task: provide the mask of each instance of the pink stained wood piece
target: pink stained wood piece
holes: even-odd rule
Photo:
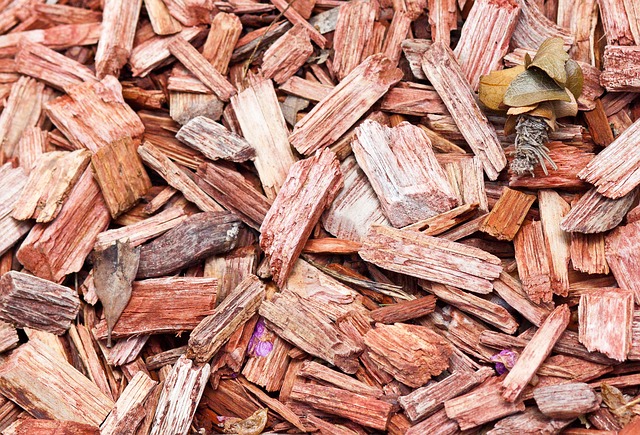
[[[569,383],[571,384],[545,386],[534,390],[534,396],[536,404],[543,414],[551,418],[566,419],[577,418],[578,416],[592,412],[599,408],[601,400],[592,389],[586,383]]]
[[[477,90],[481,76],[486,75],[500,67],[502,59],[509,49],[509,42],[516,25],[520,10],[517,0],[481,0],[474,3],[462,28],[460,39],[454,51],[460,66],[473,90]]]
[[[382,209],[393,226],[402,227],[447,211],[457,205],[457,199],[442,168],[436,159],[431,147],[431,142],[421,129],[408,123],[403,123],[391,129],[374,121],[366,120],[356,130],[356,138],[352,143],[352,148],[359,165],[367,176],[380,201]]]
[[[322,50],[327,44],[327,40],[318,30],[302,17],[296,9],[289,6],[288,0],[269,0],[293,25],[301,25],[307,30],[312,41],[314,41]]]
[[[47,29],[39,29],[8,33],[0,36],[0,56],[10,56],[15,54],[21,41],[26,40],[44,45],[55,50],[77,46],[92,45],[97,43],[101,35],[101,28],[102,26],[100,22],[91,22],[87,23],[62,25],[51,27]]]
[[[511,46],[517,48],[523,48],[535,51],[547,39],[553,37],[561,37],[564,41],[564,46],[567,48],[573,44],[575,39],[570,30],[560,27],[556,23],[545,16],[536,0],[519,0],[521,9],[516,26],[510,42]]]
[[[446,107],[433,87],[409,82],[403,82],[398,85],[391,88],[381,101],[380,109],[386,112],[390,112],[396,114],[402,114],[414,116],[422,116],[428,113],[448,113]]]
[[[475,100],[473,92],[453,54],[447,46],[441,43],[434,43],[422,58],[422,67],[426,75],[442,99],[460,131],[471,148],[480,159],[487,175],[491,180],[495,180],[506,165],[507,160],[494,128],[489,122]]]
[[[285,284],[287,278],[296,260],[323,212],[333,200],[343,185],[343,178],[336,155],[331,151],[325,148],[314,156],[299,162],[292,166],[288,176],[263,222],[261,228],[260,245],[269,258],[270,269],[275,282],[281,287]]]
[[[625,46],[638,45],[640,41],[635,40],[634,35],[631,29],[631,19],[636,19],[634,15],[629,16],[624,0],[620,1],[614,0],[597,0],[600,13],[600,17],[604,30],[604,36],[606,37],[607,45],[618,45]],[[632,24],[637,28],[637,23]],[[631,7],[630,12],[634,11]]]
[[[352,127],[358,119],[368,111],[375,102],[379,99],[395,84],[403,77],[401,71],[395,67],[391,61],[382,54],[377,54],[369,57],[354,69],[322,100],[301,120],[297,123],[289,139],[291,143],[301,154],[310,155],[319,149],[331,145]]]
[[[179,37],[188,41],[192,40],[201,33],[202,29],[198,27],[185,27],[179,33],[169,36],[153,36],[138,44],[134,43],[134,47],[129,58],[129,64],[134,77],[145,77],[153,70],[160,65],[171,56],[168,46],[175,39]]]
[[[574,269],[590,274],[609,274],[610,269],[607,261],[605,251],[605,238],[604,234],[583,234],[575,232],[571,234],[571,263]]]
[[[440,42],[448,46],[450,45],[450,31],[457,29],[457,4],[455,0],[427,0],[427,5],[429,12],[429,23],[431,26],[432,41],[436,42]],[[492,25],[497,25],[494,21]]]
[[[526,346],[518,358],[514,366],[504,379],[502,383],[503,390],[502,397],[509,402],[515,402],[533,377],[540,366],[551,352],[555,344],[568,325],[570,320],[570,311],[567,305],[561,305],[556,308],[545,320]]]
[[[498,258],[482,250],[455,242],[425,235],[415,231],[394,229],[373,224],[363,242],[363,246],[359,253],[364,260],[371,262],[385,269],[479,293],[490,293],[493,287],[491,281],[499,276],[502,266]]]
[[[610,92],[619,92],[623,91],[630,92],[640,92],[640,69],[638,66],[640,63],[640,46],[613,46],[609,45],[605,47],[604,62],[604,70],[600,77],[602,85]]]
[[[379,5],[377,1],[371,1],[359,0],[346,3],[340,6],[333,42],[335,53],[333,64],[332,63],[333,70],[339,79],[343,79],[366,58],[365,52],[368,42],[373,38],[374,30],[374,24],[379,13]]]
[[[16,148],[22,134],[27,129],[36,125],[41,115],[44,98],[45,85],[30,77],[22,76],[11,87],[6,104],[0,116],[0,156],[4,156],[3,159],[16,156]]]
[[[124,100],[122,96],[122,86],[114,76],[107,76],[101,82],[79,84],[66,89],[67,95],[56,98],[45,105],[45,112],[56,126],[77,149],[86,148],[95,153],[98,149],[126,136],[136,139],[140,138],[144,130],[144,126],[138,116]]]
[[[537,197],[506,187],[502,191],[500,197],[493,207],[491,211],[482,224],[480,230],[500,240],[505,240],[509,241],[513,240],[521,227],[528,213],[530,208],[535,201]]]
[[[636,221],[624,226],[620,226],[605,236],[605,252],[606,260],[616,280],[621,287],[633,291],[635,296],[635,301],[640,301],[640,283],[638,279],[640,272],[640,262],[638,256],[638,231],[640,231],[640,221]]]
[[[27,176],[22,168],[12,168],[11,162],[0,166],[0,184],[3,188],[0,192],[0,255],[3,255],[8,250],[29,231],[32,225],[30,221],[18,221],[11,216],[15,204],[18,200],[28,180]]]
[[[516,263],[518,267],[518,274],[524,288],[528,296],[534,303],[547,302],[551,302],[553,295],[550,276],[549,261],[542,225],[540,221],[532,221],[524,224],[514,239],[514,244]]]
[[[591,352],[598,351],[618,361],[622,362],[626,360],[631,347],[634,298],[632,290],[614,289],[603,289],[598,291],[585,294],[581,296],[578,312],[579,318],[579,340]]]
[[[272,44],[265,52],[263,56],[262,71],[265,78],[272,78],[277,84],[282,84],[295,74],[300,67],[304,64],[313,52],[313,47],[309,38],[309,34],[305,27],[296,25]]]
[[[66,275],[80,270],[92,249],[96,235],[106,229],[110,219],[109,212],[102,197],[98,184],[94,180],[88,168],[71,191],[67,200],[56,219],[49,223],[36,224],[22,244],[17,252],[17,257],[27,270],[42,278],[58,282],[62,281]],[[75,231],[68,231],[71,227]]]
[[[563,296],[567,296],[569,289],[569,261],[571,257],[570,247],[571,243],[570,233],[563,231],[560,225],[562,219],[569,212],[570,208],[569,204],[556,192],[552,190],[541,190],[538,194],[538,200],[541,218],[541,222],[548,254],[550,271],[551,285],[554,294]]]
[[[595,234],[602,233],[612,229],[619,225],[631,207],[635,199],[636,195],[635,189],[622,197],[615,199],[611,199],[597,192],[597,188],[592,188],[578,199],[573,201],[571,210],[565,216],[561,222],[561,228],[565,231],[574,233]]]
[[[134,38],[142,4],[142,0],[104,0],[102,28],[95,57],[96,69],[96,75],[101,79],[108,75],[119,77],[121,68],[127,63],[133,47]]]
[[[632,191],[640,182],[640,151],[636,145],[640,139],[640,118],[617,137],[615,141],[608,146],[593,159],[577,176],[595,185],[598,192],[609,198],[616,199],[622,197]]]

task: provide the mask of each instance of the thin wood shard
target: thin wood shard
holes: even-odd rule
[[[272,44],[265,52],[263,56],[262,71],[265,78],[272,78],[277,84],[282,84],[295,74],[300,67],[306,62],[313,52],[313,47],[309,38],[309,34],[304,26],[296,25]]]
[[[386,306],[373,310],[369,313],[370,317],[376,322],[387,324],[391,324],[425,316],[434,311],[436,299],[433,295],[428,295],[411,301],[404,301]]]
[[[504,188],[500,197],[483,223],[480,230],[500,240],[513,240],[524,221],[527,214],[536,197],[519,191],[508,188]]]
[[[78,313],[80,302],[76,293],[71,289],[40,278],[11,270],[0,278],[0,319],[20,328],[26,327],[49,332],[59,335],[63,334],[68,330]]]
[[[91,162],[95,177],[101,189],[106,204],[113,218],[117,217],[135,205],[148,191],[151,187],[151,182],[147,173],[137,152],[137,144],[129,137],[125,137],[99,149],[91,158]]]
[[[577,418],[581,415],[590,413],[599,408],[601,400],[588,384],[582,383],[569,383],[569,384],[545,386],[534,390],[534,398],[538,407],[543,414],[550,418],[565,419]]]
[[[161,64],[172,55],[167,46],[175,39],[182,38],[189,42],[201,33],[202,29],[198,27],[185,27],[178,33],[171,36],[157,36],[151,37],[136,45],[134,47],[129,58],[129,63],[134,77],[144,77]]]
[[[354,69],[322,100],[300,121],[296,125],[289,139],[291,143],[301,154],[310,155],[319,149],[331,145],[350,129],[358,119],[368,111],[375,102],[379,99],[395,84],[402,78],[402,74],[387,57],[381,54],[377,54],[369,57]]]
[[[66,91],[67,95],[56,98],[45,105],[46,113],[55,125],[73,145],[77,149],[86,148],[95,153],[101,148],[119,139],[128,136],[134,139],[140,138],[145,129],[140,119],[122,97],[122,86],[114,76],[108,76],[99,82],[90,82],[68,87]]]
[[[220,12],[215,15],[212,21],[210,30],[202,49],[203,56],[209,60],[213,67],[223,75],[227,73],[229,64],[234,50],[242,31],[242,24],[237,15]]]
[[[358,165],[354,157],[350,156],[342,162],[340,167],[344,178],[344,186],[324,214],[322,218],[322,224],[327,231],[339,238],[349,240],[358,241],[365,236],[370,224],[388,225],[388,221],[382,212],[379,201],[366,176]]]
[[[453,348],[448,341],[427,327],[416,325],[398,323],[391,325],[377,324],[375,328],[368,331],[364,337],[364,342],[368,349],[368,356],[396,379],[404,384],[414,388],[422,386],[428,382],[433,376],[437,376],[449,367],[449,358],[453,352]]]
[[[640,265],[638,253],[638,231],[640,231],[640,221],[636,221],[624,226],[620,226],[614,230],[605,237],[605,252],[606,260],[618,284],[623,288],[634,292],[636,301],[640,301],[640,281],[637,280],[640,275]]]
[[[255,149],[245,140],[241,137],[230,131],[222,125],[204,116],[197,116],[184,125],[176,134],[176,138],[182,142],[200,152],[206,157],[211,160],[215,160],[222,159],[237,162],[242,162],[253,159],[256,153]]]
[[[290,168],[296,161],[287,138],[289,133],[281,111],[272,81],[253,78],[249,86],[231,99],[231,104],[244,138],[255,150],[255,165],[267,198],[273,200],[287,177]]]
[[[107,228],[109,221],[109,212],[105,204],[97,184],[91,175],[90,170],[86,169],[84,173],[70,192],[69,196],[55,220],[47,224],[41,223],[35,225],[17,252],[17,257],[27,270],[42,278],[57,282],[61,282],[66,275],[80,270],[92,249],[96,235]],[[68,230],[73,227],[73,231]]]
[[[496,423],[493,429],[487,432],[487,435],[507,435],[529,431],[533,433],[560,433],[566,427],[571,424],[573,419],[553,419],[546,416],[541,413],[534,407],[529,407],[524,412],[506,417]]]
[[[65,420],[94,425],[100,425],[115,404],[97,386],[70,364],[52,352],[49,347],[37,341],[31,341],[21,346],[5,359],[0,366],[0,392],[36,418],[45,419]]]
[[[140,262],[137,275],[138,278],[156,277],[172,273],[214,254],[227,252],[236,247],[241,224],[233,214],[226,212],[203,212],[192,216],[158,238],[142,246],[140,256]]]
[[[58,215],[71,189],[83,173],[88,165],[90,156],[87,150],[78,150],[73,152],[57,151],[43,154],[37,161],[30,174],[29,179],[14,209],[12,216],[16,219],[21,220],[34,219],[38,222],[50,222]]]
[[[142,421],[146,415],[145,402],[159,382],[153,380],[142,371],[140,371],[131,379],[107,417],[100,427],[100,433],[104,435],[115,435],[125,433],[134,432]]]
[[[565,216],[561,222],[561,229],[567,232],[573,232],[589,234],[601,233],[613,229],[620,223],[631,207],[636,196],[635,190],[630,192],[622,197],[615,199],[608,198],[600,193],[594,187],[583,195],[576,201],[572,203],[571,210]]]
[[[336,196],[343,185],[343,180],[338,161],[332,151],[326,149],[318,152],[315,156],[299,162],[292,166],[288,176],[265,218],[261,228],[260,244],[262,248],[269,257],[270,269],[276,283],[282,287],[286,281],[289,273],[322,213]]]
[[[477,204],[479,209],[484,212],[488,212],[488,201],[484,181],[482,165],[480,160],[477,156],[465,155],[455,156],[452,154],[438,154],[436,157],[442,166],[457,197],[459,205],[468,204]]]
[[[421,129],[408,123],[403,123],[393,128],[386,127],[374,121],[366,120],[356,130],[357,139],[352,142],[352,148],[359,165],[367,176],[380,201],[381,206],[390,222],[397,227],[402,227],[447,211],[457,205],[457,200],[445,175],[444,171],[437,161],[431,147],[431,142]]]
[[[432,281],[480,293],[490,293],[493,287],[491,281],[499,276],[502,266],[498,258],[482,250],[447,240],[424,235],[414,231],[400,230],[376,225],[372,226],[363,242],[363,246],[359,253],[363,259],[389,270]]]
[[[640,141],[640,120],[638,120],[618,136],[615,141],[608,146],[593,159],[577,176],[595,185],[598,192],[609,198],[614,199],[620,198],[632,191],[640,182],[640,152],[635,145]]]
[[[103,9],[102,29],[95,57],[96,73],[99,78],[103,78],[107,75],[118,77],[120,73],[120,69],[127,63],[133,47],[135,33],[142,4],[142,0],[106,0]]]
[[[44,84],[39,82],[32,78],[23,76],[11,86],[11,90],[4,108],[0,116],[0,154],[6,158],[12,157],[16,154],[15,149],[22,134],[27,128],[35,126],[41,114],[44,92]]]
[[[540,366],[548,356],[561,335],[569,324],[570,316],[570,311],[567,305],[561,305],[554,310],[545,320],[526,346],[518,358],[514,366],[504,379],[502,383],[503,390],[502,395],[504,399],[510,402],[515,402],[529,382],[533,377]]]
[[[590,274],[609,274],[609,268],[605,252],[605,238],[604,234],[583,234],[575,232],[571,234],[571,263],[574,269]]]
[[[605,0],[597,0],[598,4],[605,37],[608,45],[622,45],[620,46],[634,45],[640,42],[634,39],[634,35],[631,29],[631,25],[630,18],[636,18],[628,15],[626,9],[625,1]],[[633,23],[636,28],[637,23]],[[629,12],[633,12],[632,8]]]
[[[559,37],[563,39],[565,47],[570,47],[574,41],[574,37],[571,31],[557,25],[545,16],[538,3],[534,0],[518,0],[521,9],[515,29],[510,42],[511,46],[523,48],[535,51],[546,39],[554,37]]]
[[[333,70],[339,79],[343,79],[365,59],[369,55],[374,53],[366,53],[367,45],[374,35],[374,24],[378,15],[379,5],[377,1],[361,1],[350,2],[340,6],[334,37],[334,45],[335,55],[333,63]]]
[[[470,12],[462,28],[460,39],[454,51],[460,66],[473,90],[477,90],[481,76],[486,75],[499,68],[503,57],[507,54],[512,34],[515,29],[520,8],[516,0],[501,1],[497,0],[483,0],[474,2]]]
[[[494,128],[480,109],[473,95],[473,91],[450,49],[442,43],[434,43],[422,58],[422,66],[424,73],[437,91],[466,141],[474,152],[480,159],[487,175],[491,180],[495,180],[502,169],[506,166],[507,160]]]
[[[525,222],[514,240],[515,257],[518,268],[518,274],[524,288],[528,296],[534,303],[547,302],[551,302],[553,295],[551,284],[548,252],[546,246],[542,225],[540,221]]]
[[[448,46],[450,45],[450,31],[457,29],[457,5],[455,1],[449,0],[427,0],[427,4],[429,12],[429,22],[431,26],[431,31],[433,42],[440,42]]]
[[[612,289],[603,289],[598,291],[585,294],[581,296],[578,312],[579,316],[579,340],[591,352],[598,351],[618,361],[625,361],[631,348],[634,296],[632,290]]]
[[[173,434],[187,435],[190,425],[208,381],[211,369],[209,364],[198,365],[183,356],[175,364],[163,384],[150,433],[152,435]]]
[[[27,176],[22,168],[12,168],[11,162],[0,166],[0,185],[4,186],[0,191],[0,255],[2,255],[8,250],[30,230],[31,226],[31,222],[22,222],[13,218],[11,214],[18,199],[28,180]]]
[[[610,92],[619,92],[623,91],[630,92],[640,92],[640,69],[637,67],[640,62],[640,46],[613,46],[609,45],[605,47],[604,62],[604,70],[600,77],[601,84]]]
[[[565,215],[569,212],[570,208],[569,204],[565,202],[559,194],[551,190],[541,190],[538,195],[539,204],[542,227],[547,248],[551,278],[551,286],[553,293],[563,296],[567,296],[569,289],[569,261],[571,256],[570,247],[571,243],[570,234],[563,231],[560,226],[561,221]]]
[[[254,275],[250,275],[239,283],[233,292],[225,298],[212,314],[202,320],[190,335],[186,356],[193,359],[197,362],[207,362],[216,354],[239,326],[243,324],[257,312],[265,296],[265,285]]]
[[[158,35],[169,35],[174,34],[182,30],[182,26],[180,24],[170,13],[163,1],[164,0],[144,0],[145,8],[147,12],[154,32]]]

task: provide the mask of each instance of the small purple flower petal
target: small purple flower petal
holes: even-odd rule
[[[498,375],[502,375],[507,372],[505,365],[499,362],[496,362],[495,367],[495,369],[498,374]]]
[[[253,335],[259,337],[263,335],[265,331],[265,323],[263,318],[260,318],[256,324]]]
[[[499,375],[504,374],[514,366],[517,359],[518,354],[513,351],[504,349],[499,353],[491,357],[490,360],[496,363],[495,369]]]
[[[273,344],[271,342],[267,341],[261,341],[255,346],[254,353],[256,356],[265,357],[271,352],[273,348]]]

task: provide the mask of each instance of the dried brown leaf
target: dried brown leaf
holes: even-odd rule
[[[252,415],[245,419],[231,418],[225,419],[222,431],[227,434],[246,435],[258,435],[262,433],[267,423],[267,408],[262,408],[253,413]]]
[[[557,37],[545,40],[540,46],[530,65],[528,65],[528,69],[535,67],[544,72],[559,85],[564,87],[567,83],[567,72],[565,69],[565,63],[569,60],[569,56],[565,51],[563,46],[564,42],[562,38]]]
[[[493,110],[504,110],[503,98],[512,80],[521,73],[525,71],[525,67],[521,65],[515,67],[498,71],[494,71],[487,75],[481,76],[479,87],[479,99],[485,106]]]
[[[582,69],[578,63],[571,59],[569,59],[565,65],[565,69],[567,74],[567,78],[566,87],[573,95],[576,99],[579,98],[582,92],[584,80]]]
[[[570,97],[566,94],[565,90],[541,70],[531,68],[523,72],[513,79],[504,95],[503,102],[509,106],[527,106],[544,101],[553,101],[557,100],[566,101],[570,101]]]

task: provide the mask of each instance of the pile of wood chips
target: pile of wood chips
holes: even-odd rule
[[[0,0],[0,431],[4,434],[102,434],[319,433],[323,435],[402,434],[639,434],[640,425],[640,311],[633,311],[640,298],[640,208],[635,200],[640,174],[640,11],[638,0],[239,0]],[[475,96],[481,74],[519,64],[549,37],[560,37],[585,74],[578,118],[562,119],[547,145],[558,169],[517,177],[508,170],[514,138],[503,134],[505,115],[481,108]]]

